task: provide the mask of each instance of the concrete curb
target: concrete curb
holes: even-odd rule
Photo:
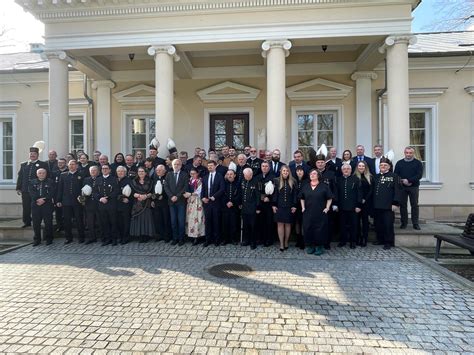
[[[16,245],[6,249],[0,251],[0,255],[5,254],[12,251],[19,249],[32,244],[32,242],[28,242],[30,243],[25,243],[18,245]]]
[[[455,282],[470,290],[474,291],[474,283],[455,273],[443,267],[437,263],[433,260],[428,259],[422,256],[411,250],[404,247],[397,247],[415,259],[431,268],[437,272],[441,274],[451,281]]]

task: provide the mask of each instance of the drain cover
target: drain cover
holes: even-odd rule
[[[245,277],[253,272],[252,268],[246,265],[240,264],[220,264],[211,267],[207,270],[211,275],[219,278],[234,279],[241,278]]]

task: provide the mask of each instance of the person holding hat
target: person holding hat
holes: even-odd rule
[[[391,161],[386,157],[382,157],[380,160],[380,173],[375,176],[373,195],[373,203],[377,240],[374,244],[379,245],[383,244],[385,249],[390,249],[394,244],[394,212],[399,205],[400,181],[399,176],[390,171]]]
[[[224,192],[223,197],[221,201],[222,205],[223,244],[232,243],[237,245],[239,237],[240,233],[240,215],[239,206],[241,203],[240,184],[237,182],[235,170],[230,169],[225,173]]]
[[[32,181],[36,179],[37,175],[37,170],[41,168],[45,169],[48,176],[48,167],[47,163],[43,162],[38,159],[39,157],[40,149],[34,145],[35,146],[29,148],[29,160],[25,162],[21,163],[18,175],[16,186],[17,195],[21,195],[23,212],[22,215],[23,224],[22,228],[25,228],[31,226],[32,219],[31,214],[31,203],[32,205],[31,197],[29,191],[29,186]]]
[[[99,167],[95,165],[91,165],[89,169],[88,177],[84,178],[82,191],[83,191],[86,218],[85,218],[87,229],[87,240],[85,244],[89,244],[97,242],[97,237],[100,233],[100,213],[98,207],[98,201],[95,195],[91,193],[87,196],[84,192],[86,189],[86,185],[90,186],[89,192],[93,191],[97,183],[98,177],[100,173],[99,171]]]
[[[112,176],[111,166],[105,163],[101,168],[102,175],[98,177],[92,193],[97,201],[99,213],[102,236],[102,246],[109,245],[107,244],[117,245],[117,230],[116,213],[117,201],[120,191],[116,177]]]

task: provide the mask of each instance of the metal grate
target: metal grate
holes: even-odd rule
[[[247,276],[253,272],[252,268],[246,265],[240,264],[221,264],[210,267],[207,271],[213,276],[220,278],[232,279],[243,278]]]

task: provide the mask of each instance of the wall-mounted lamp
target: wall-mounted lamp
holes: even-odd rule
[[[129,53],[128,56],[131,63],[134,59],[135,55],[135,54],[136,53]]]
[[[321,47],[324,53],[325,52],[326,52],[328,48],[328,46],[326,45],[322,45]]]

